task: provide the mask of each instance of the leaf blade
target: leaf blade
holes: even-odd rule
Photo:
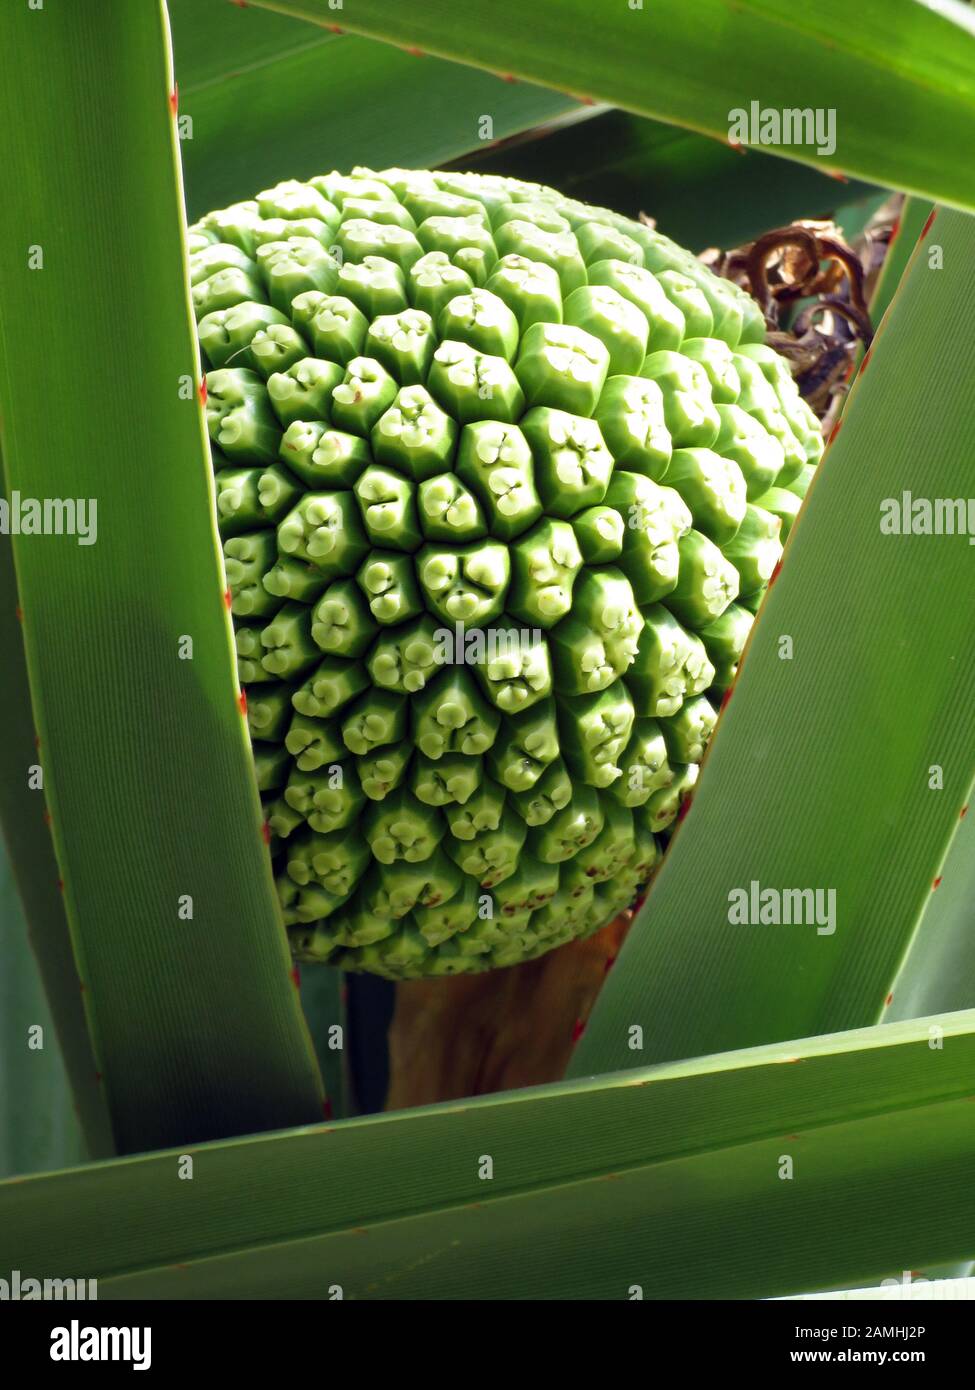
[[[97,7],[2,13],[0,35],[19,60],[2,95],[2,150],[16,186],[0,214],[3,244],[23,251],[2,258],[3,451],[11,488],[26,497],[100,501],[97,544],[78,545],[74,536],[14,536],[14,550],[24,614],[24,640],[45,766],[54,841],[95,1050],[121,1152],[312,1119],[321,1114],[321,1082],[290,974],[290,959],[261,836],[261,812],[237,689],[213,516],[212,489],[200,400],[180,387],[198,380],[198,358],[189,305],[165,15],[161,6],[132,7],[115,0]],[[118,353],[97,350],[117,341],[120,304],[132,328]],[[180,637],[193,636],[193,661],[178,660]],[[177,915],[186,894],[195,900],[192,923]],[[30,247],[43,251],[43,269],[30,269]],[[91,85],[87,64],[97,55],[100,82]],[[37,321],[58,327],[43,338],[34,331]]]
[[[815,7],[798,8],[788,0],[699,0],[692,8],[679,0],[659,0],[641,10],[593,6],[586,0],[536,0],[527,24],[524,10],[506,0],[482,0],[476,27],[451,0],[418,0],[406,9],[375,0],[357,0],[354,12],[343,13],[344,28],[518,77],[727,139],[731,110],[747,109],[758,92],[763,110],[833,110],[838,117],[836,152],[820,156],[813,145],[777,140],[761,148],[971,210],[975,205],[975,172],[965,154],[975,139],[975,81],[972,61],[975,33],[970,10],[946,0],[936,10],[919,0],[864,0],[852,14],[845,0],[824,0]],[[267,8],[324,24],[334,17],[326,0],[259,0]]]
[[[346,1298],[569,1297],[628,1298],[635,1283],[646,1297],[758,1297],[811,1290],[843,1280],[849,1286],[963,1255],[975,1204],[970,1175],[975,1138],[970,1076],[975,1056],[975,1014],[967,1013],[647,1069],[638,1075],[607,1077],[287,1133],[208,1145],[195,1156],[209,1180],[176,1186],[165,1180],[175,1158],[168,1152],[0,1186],[0,1259],[38,1273],[81,1266],[99,1279],[99,1297],[249,1297],[273,1287],[279,1297],[340,1285]],[[107,1203],[138,1215],[137,1230],[94,1219]],[[795,1155],[796,1182],[779,1180],[783,1149]],[[927,1047],[929,1025],[941,1026],[947,1043],[941,1052]],[[479,1181],[478,1168],[484,1154],[494,1156],[494,1180]]]

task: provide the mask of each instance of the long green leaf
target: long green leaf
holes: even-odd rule
[[[354,36],[329,34],[260,10],[232,6],[221,0],[171,0],[175,66],[180,92],[180,114],[187,137],[180,142],[190,219],[244,197],[285,177],[307,177],[332,167],[407,165],[432,166],[484,145],[483,116],[492,119],[488,138],[497,141],[579,109],[578,103],[563,94],[525,84],[510,84],[489,73],[476,73],[440,59],[418,57]]]
[[[959,1010],[975,1006],[975,816],[969,812],[962,821],[941,871],[937,892],[932,893],[917,939],[893,985],[891,1002],[884,1015],[886,1021],[896,1021],[920,1016],[935,1011]]]
[[[0,50],[13,55],[0,95],[0,149],[8,186],[0,208],[3,449],[11,489],[26,499],[96,499],[97,543],[82,545],[73,535],[14,536],[24,635],[54,840],[95,1049],[118,1145],[123,1152],[306,1121],[321,1113],[321,1082],[290,974],[289,955],[262,840],[261,812],[238,695],[218,551],[187,278],[165,12],[160,5],[107,0],[95,6],[2,7]]]
[[[896,230],[893,236],[876,284],[870,307],[872,318],[875,325],[879,325],[895,294],[927,222],[933,211],[931,203],[925,199],[907,198],[904,203]]]
[[[883,500],[965,498],[970,492],[975,430],[970,401],[970,364],[975,336],[969,305],[975,290],[975,224],[961,214],[941,212],[928,239],[942,247],[944,270],[929,269],[928,256],[917,256],[854,387],[841,431],[826,455],[787,548],[783,570],[763,607],[685,822],[601,996],[570,1070],[580,1075],[877,1022],[929,899],[972,783],[975,760],[971,729],[975,674],[970,614],[975,610],[975,569],[966,535],[882,534]],[[750,908],[750,925],[734,924],[735,893],[766,890],[835,893],[835,925],[764,925]],[[631,1050],[629,1028],[642,1026],[643,1051]],[[942,769],[942,790],[932,790],[935,767]]]
[[[0,1268],[20,1268],[38,1277],[74,1271],[99,1280],[99,1297],[329,1297],[338,1284],[346,1298],[631,1298],[637,1285],[645,1298],[760,1297],[822,1288],[826,1283],[863,1284],[965,1254],[975,1215],[975,1108],[972,1104],[975,1012],[644,1070],[639,1074],[527,1091],[195,1149],[192,1181],[178,1181],[176,1150],[0,1186]]]
[[[43,995],[37,966],[28,945],[27,933],[4,847],[0,840],[0,960],[4,961],[0,977],[0,1176],[69,1167],[85,1160],[85,1149],[51,1015]]]
[[[351,30],[539,83],[727,139],[733,110],[817,110],[835,113],[835,152],[820,154],[832,142],[792,143],[781,138],[762,147],[778,154],[927,196],[967,209],[975,208],[975,168],[968,154],[975,143],[975,26],[971,10],[951,0],[862,0],[852,8],[847,0],[822,0],[814,6],[782,0],[653,0],[640,8],[581,0],[481,0],[475,15],[454,0],[413,0],[408,6],[383,0],[356,0],[341,11],[340,24]],[[338,14],[326,0],[259,0],[266,8],[333,25]]]
[[[299,972],[302,1006],[323,1078],[328,1099],[326,1117],[340,1119],[350,1114],[349,1081],[347,1060],[349,1029],[345,1001],[347,976],[335,968],[309,966]]]
[[[46,1056],[24,1056],[23,1007],[30,999],[45,1016],[30,1020],[47,1026],[47,1007],[53,1011],[56,1037],[70,1080],[79,1119],[91,1156],[104,1157],[114,1152],[104,1094],[96,1079],[96,1069],[62,897],[58,889],[58,869],[44,815],[44,791],[36,786],[38,757],[19,612],[19,600],[9,539],[0,537],[0,648],[6,656],[0,688],[0,823],[10,860],[11,874],[3,876],[4,890],[0,896],[1,974],[11,993],[9,1007],[17,1016],[14,1024],[3,1006],[2,1023],[7,1038],[0,1064],[6,1075],[0,1092],[8,1109],[16,1109],[19,1117],[0,1127],[0,1146],[10,1145],[3,1167],[59,1166],[53,1148],[44,1155],[32,1150],[28,1138],[33,1125],[24,1120],[25,1109],[57,1113],[60,1098],[45,1092],[45,1083],[57,1090],[61,1083],[54,1033],[45,1044]],[[36,975],[39,970],[47,1002],[36,997]],[[39,1083],[36,1072],[42,1071],[46,1080]],[[30,1071],[25,1064],[40,1064]]]

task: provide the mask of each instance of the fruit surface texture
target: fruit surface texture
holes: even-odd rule
[[[793,514],[823,449],[819,425],[766,336],[756,303],[651,227],[518,180],[472,174],[358,170],[282,183],[189,229],[192,292],[204,365],[217,511],[242,685],[283,913],[295,957],[402,979],[514,965],[605,926],[653,876],[697,772]]]

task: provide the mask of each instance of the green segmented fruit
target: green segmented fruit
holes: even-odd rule
[[[604,926],[655,872],[716,722],[717,702],[733,678],[763,593],[822,452],[822,436],[783,359],[765,344],[762,314],[750,298],[654,229],[515,179],[392,169],[283,182],[190,228],[190,274],[206,377],[216,505],[242,686],[284,919],[296,957],[395,978],[447,975],[518,963]]]

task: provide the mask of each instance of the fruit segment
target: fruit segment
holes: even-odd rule
[[[482,421],[468,424],[461,434],[456,466],[457,476],[465,482],[482,505],[491,535],[509,541],[523,532],[541,515],[542,507],[534,483],[534,467],[531,449],[521,429],[495,421]]]
[[[604,795],[600,802],[603,815],[603,828],[592,842],[581,850],[576,858],[579,868],[595,883],[601,883],[614,878],[623,870],[635,853],[634,827],[632,813],[617,800]]]
[[[404,385],[422,383],[426,377],[436,344],[431,316],[420,309],[408,309],[394,315],[385,315],[375,319],[368,329],[365,346],[366,352],[382,364],[398,382]]]
[[[279,424],[269,406],[262,380],[256,372],[242,368],[225,368],[207,374],[207,424],[211,438],[228,460],[252,463],[271,463],[276,459],[281,433]]]
[[[513,252],[500,258],[485,288],[502,299],[516,317],[520,331],[524,333],[534,322],[559,324],[562,320],[562,296],[558,274],[550,265]]]
[[[801,507],[801,497],[790,488],[776,486],[768,489],[765,493],[755,498],[755,505],[778,517],[781,524],[780,539],[784,545]]]
[[[481,696],[470,673],[461,669],[448,669],[411,701],[413,737],[416,747],[430,759],[437,760],[449,753],[483,755],[494,743],[502,717]]]
[[[566,296],[586,283],[586,270],[576,238],[571,232],[548,231],[519,216],[497,227],[494,241],[501,257],[516,254],[549,266],[556,271],[559,278],[562,294]]]
[[[570,803],[557,811],[545,824],[532,829],[527,840],[528,851],[535,857],[548,864],[565,862],[594,841],[603,826],[603,809],[596,791],[589,786],[577,786]]]
[[[676,585],[680,560],[677,541],[690,530],[693,517],[677,491],[657,485],[640,474],[617,470],[613,476],[605,499],[624,519],[622,552],[619,559],[619,567],[630,580],[636,600],[642,605],[652,604],[672,591]]]
[[[293,712],[284,742],[287,749],[294,759],[297,767],[303,771],[316,771],[347,756],[341,736],[341,728],[338,721],[321,719]]]
[[[547,696],[552,690],[552,675],[549,646],[539,629],[523,629],[502,620],[501,624],[487,633],[483,653],[474,668],[482,690],[493,705],[506,714],[514,714],[528,709]]]
[[[613,458],[606,446],[598,424],[593,420],[543,405],[529,410],[520,423],[533,455],[536,484],[542,504],[548,515],[568,518],[589,506],[603,501],[613,470]]]
[[[368,437],[371,429],[395,398],[398,384],[376,359],[365,356],[356,356],[348,362],[343,380],[333,389],[331,413],[335,424],[350,433]]]
[[[592,416],[610,367],[610,354],[602,341],[591,333],[568,323],[561,325],[535,323],[524,333],[515,367],[516,374],[529,406],[549,406],[580,416]]]
[[[415,262],[409,270],[408,284],[411,301],[415,307],[427,313],[436,323],[440,313],[451,300],[473,288],[473,282],[465,270],[455,265],[445,251],[430,251]]]
[[[620,760],[622,775],[608,788],[609,794],[624,805],[631,808],[645,804],[653,793],[670,784],[674,775],[667,759],[667,747],[660,723],[651,718],[637,718],[634,722],[632,735]]]
[[[420,545],[421,537],[414,485],[392,470],[372,464],[357,479],[353,488],[359,507],[364,529],[372,545],[412,551]]]
[[[337,295],[308,294],[300,297],[292,313],[297,324],[305,328],[317,357],[339,364],[346,364],[363,351],[369,326],[368,320],[350,299]],[[301,300],[305,303],[298,307]]]
[[[248,728],[252,739],[282,743],[292,712],[289,687],[284,685],[265,685],[248,698],[247,707]]]
[[[404,697],[394,692],[373,689],[363,694],[343,716],[341,726],[342,739],[346,748],[355,755],[366,755],[383,746],[395,743],[405,737],[408,724],[407,703]]]
[[[623,551],[624,520],[614,508],[607,506],[595,506],[575,515],[571,521],[583,560],[588,564],[598,564],[617,559]]]
[[[752,594],[766,586],[782,554],[782,546],[779,538],[782,526],[781,518],[751,503],[747,508],[742,523],[734,537],[722,546],[722,552],[739,574],[739,592],[744,595]]]
[[[312,610],[311,637],[324,653],[352,658],[362,655],[369,647],[379,630],[361,590],[353,579],[347,578],[331,582]]]
[[[737,463],[745,480],[748,500],[753,500],[771,486],[783,468],[785,456],[781,443],[739,406],[722,404],[717,407],[720,423],[719,433],[713,447],[718,454]]]
[[[512,805],[529,826],[547,824],[557,812],[568,806],[573,792],[572,784],[563,760],[556,757],[542,769],[536,780],[524,791],[514,791],[510,799]]]
[[[637,655],[639,637],[643,623],[630,583],[622,572],[614,568],[598,569],[586,568],[576,584],[573,611],[552,630],[550,638],[556,689],[560,695],[584,694],[602,690],[625,672]]]
[[[481,352],[511,361],[519,344],[519,322],[503,299],[487,290],[472,288],[468,293],[457,296],[448,301],[438,316],[437,325],[441,340],[453,340],[466,343]]]
[[[397,313],[409,307],[403,270],[393,261],[381,255],[366,255],[361,261],[344,263],[339,272],[336,288],[338,294],[350,299],[369,321],[379,315]]]
[[[635,715],[633,702],[625,683],[618,681],[598,694],[582,696],[569,703],[559,701],[559,719],[562,736],[561,751],[572,776],[592,787],[606,788],[622,774],[617,762],[629,740]]]
[[[280,443],[280,458],[294,474],[313,490],[349,487],[356,481],[370,460],[368,444],[360,437],[329,427],[326,423],[315,420],[300,420],[289,424]]]
[[[692,530],[679,541],[680,567],[678,582],[673,592],[667,596],[667,605],[679,620],[689,627],[700,627],[717,618],[738,595],[740,587],[738,572],[708,537],[696,530]]]
[[[325,835],[309,832],[290,838],[287,853],[287,871],[292,880],[302,886],[315,882],[336,897],[347,899],[369,862],[368,849],[354,829],[348,828]]]
[[[651,353],[678,348],[685,335],[685,320],[680,308],[669,299],[655,277],[643,267],[615,257],[608,257],[589,266],[589,284],[612,288],[641,312],[648,324],[648,348]]]
[[[354,496],[351,492],[307,493],[295,508],[281,522],[277,531],[277,545],[285,555],[300,558],[317,567],[326,578],[350,574],[369,549],[368,541],[360,523]]]
[[[625,677],[638,714],[646,716],[667,716],[677,713],[686,695],[701,693],[712,681],[714,670],[701,639],[684,629],[668,609],[660,604],[643,609],[644,625],[639,638],[637,654]]]
[[[466,488],[458,476],[452,473],[443,473],[420,483],[418,494],[419,519],[423,535],[427,540],[454,541],[461,542],[483,538],[488,532],[481,507],[474,495]]]
[[[428,947],[434,947],[446,941],[456,933],[466,930],[477,918],[478,886],[472,878],[461,875],[462,882],[459,891],[445,902],[431,906],[416,906],[412,912],[412,921]]]
[[[457,433],[456,423],[441,410],[424,386],[414,385],[400,389],[393,401],[373,427],[371,434],[372,449],[376,460],[417,481],[433,476],[448,468],[453,457]]]
[[[724,459],[713,450],[701,448],[675,450],[667,475],[667,485],[678,491],[693,515],[697,528],[719,545],[732,541],[745,517],[747,504],[744,478],[734,462]]]
[[[549,765],[557,758],[559,750],[559,737],[554,699],[548,699],[504,720],[498,740],[488,755],[487,767],[500,784],[514,792],[523,792],[533,787],[540,779]]]
[[[732,602],[719,618],[700,629],[700,637],[715,668],[714,687],[722,693],[732,682],[755,616],[741,605]]]
[[[407,789],[401,787],[391,793],[380,802],[371,804],[363,819],[363,832],[374,856],[380,864],[389,865],[401,860],[413,863],[428,859],[446,832],[446,825],[437,809],[422,805]]]
[[[410,786],[415,796],[424,804],[438,806],[466,803],[480,785],[483,776],[481,759],[461,754],[445,755],[436,761],[418,752],[413,758],[411,766]]]
[[[284,797],[288,805],[302,814],[312,829],[324,833],[343,828],[356,820],[366,799],[362,791],[355,766],[348,761],[328,767],[325,777],[293,768],[284,791]]]
[[[445,339],[435,351],[427,381],[428,389],[447,414],[462,426],[478,419],[514,423],[525,408],[523,391],[511,367],[503,357],[480,352],[465,342]]]
[[[709,336],[714,329],[714,320],[708,300],[693,279],[676,270],[667,270],[658,274],[657,279],[667,297],[683,313],[685,324],[685,338],[696,339]]]
[[[273,679],[264,669],[261,660],[264,651],[260,641],[262,622],[247,624],[238,619],[234,634],[238,676],[241,686],[248,686],[256,682],[267,682]]]
[[[659,351],[647,357],[641,373],[643,377],[657,382],[663,394],[665,419],[674,448],[708,447],[714,443],[720,427],[720,421],[712,398],[707,372],[700,363],[677,352]]]
[[[479,830],[470,838],[458,838],[452,835],[445,843],[446,851],[460,868],[485,888],[490,888],[502,882],[514,873],[527,835],[527,828],[521,818],[508,808],[504,808],[497,828],[486,828]]]
[[[726,342],[718,338],[702,336],[698,338],[688,338],[681,344],[681,353],[703,366],[708,376],[712,400],[715,406],[732,405],[738,400],[741,386],[732,351]]]
[[[260,531],[234,537],[225,542],[223,547],[225,572],[231,599],[231,612],[242,617],[270,614],[280,608],[281,600],[268,591],[263,584],[263,576],[272,568],[276,555],[273,532]]]
[[[320,652],[311,635],[311,614],[306,605],[299,603],[287,603],[278,611],[273,620],[261,633],[261,642],[264,649],[262,664],[267,672],[281,679],[293,679],[305,672],[320,659]]]
[[[250,354],[257,370],[266,379],[275,374],[282,373],[306,357],[308,349],[306,341],[292,328],[286,325],[272,324],[256,333],[250,344]]]
[[[328,293],[334,288],[340,266],[316,239],[308,237],[291,237],[287,241],[265,243],[257,248],[257,258],[271,304],[281,311],[287,312],[294,298],[303,291],[318,290]]]
[[[607,380],[594,415],[617,467],[648,476],[659,483],[665,475],[672,455],[672,440],[666,423],[663,392],[655,381],[631,375],[613,375]]]
[[[273,524],[300,494],[300,489],[292,478],[279,466],[273,465],[267,468],[221,469],[215,476],[216,500],[219,527],[222,535],[230,535],[261,525]]]
[[[392,746],[382,745],[366,755],[356,757],[356,767],[363,792],[370,800],[380,801],[403,782],[410,763],[410,751],[407,745]]]
[[[404,694],[413,694],[423,689],[444,664],[444,649],[442,635],[430,615],[424,614],[418,618],[383,631],[373,644],[367,660],[369,674],[375,686]]]
[[[489,622],[501,614],[510,576],[510,558],[506,546],[495,542],[484,541],[456,547],[438,544],[425,544],[416,555],[416,572],[428,608],[446,623],[464,623],[475,627]]]

